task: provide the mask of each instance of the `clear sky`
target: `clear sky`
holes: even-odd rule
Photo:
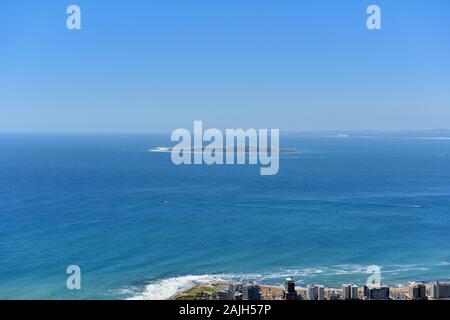
[[[169,132],[178,127],[192,128],[194,120],[204,120],[204,126],[222,128],[278,128],[285,130],[433,129],[450,127],[450,0],[329,0],[157,0],[152,1],[122,0],[0,1],[0,131],[53,132]],[[369,4],[378,4],[382,11],[382,30],[367,30],[366,25],[366,10]],[[82,30],[66,29],[66,7],[74,3],[81,7]]]

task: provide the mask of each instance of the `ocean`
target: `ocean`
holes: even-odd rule
[[[299,286],[313,283],[336,286],[349,281],[363,286],[367,278],[366,268],[371,265],[379,265],[383,283],[396,286],[415,281],[445,280],[450,278],[450,138],[437,136],[373,134],[369,135],[283,134],[279,145],[296,151],[280,155],[280,170],[276,176],[261,176],[256,165],[180,165],[172,164],[169,153],[149,152],[154,148],[171,146],[170,135],[101,135],[1,134],[0,142],[0,299],[163,299],[190,286],[216,279],[245,281],[281,285],[287,276],[293,276]],[[66,285],[68,265],[78,265],[81,270],[81,290],[67,290]]]

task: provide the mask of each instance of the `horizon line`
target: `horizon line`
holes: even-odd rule
[[[302,130],[284,130],[280,129],[280,134],[303,134],[326,133],[393,133],[413,133],[428,132],[426,133],[435,132],[450,132],[450,128],[436,128],[434,129],[324,129]],[[30,134],[43,135],[134,135],[157,134],[165,135],[171,133],[172,131],[96,131],[28,131],[24,130],[18,131],[0,131],[0,135],[17,134]],[[259,128],[241,128],[244,129],[257,129]],[[237,127],[232,129],[238,129]]]

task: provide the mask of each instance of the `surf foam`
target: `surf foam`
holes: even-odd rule
[[[178,293],[182,292],[191,288],[197,285],[223,281],[224,280],[217,276],[211,275],[189,275],[185,276],[175,277],[161,280],[149,284],[145,286],[144,290],[136,295],[127,300],[163,300],[168,299]]]

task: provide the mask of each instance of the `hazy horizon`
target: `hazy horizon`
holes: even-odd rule
[[[450,134],[450,129],[442,128],[435,129],[428,129],[418,130],[410,129],[388,130],[377,129],[357,130],[332,130],[334,129],[326,130],[280,130],[280,135],[297,134],[340,134],[390,134],[394,135],[419,133],[438,134],[443,133]],[[83,135],[122,135],[120,134],[129,135],[146,135],[144,134],[166,135],[171,133],[171,131],[0,131],[0,134],[7,135],[13,134],[42,135],[66,135],[78,134]],[[249,127],[241,129],[260,129],[255,127]],[[192,132],[192,126],[184,128]],[[218,128],[224,130],[228,128]],[[209,129],[205,126],[204,130]],[[237,128],[229,128],[232,129],[239,129]]]

